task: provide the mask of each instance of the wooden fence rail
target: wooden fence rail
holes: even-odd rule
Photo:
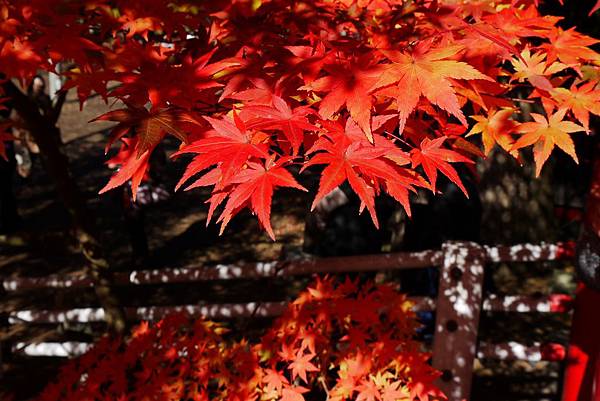
[[[305,260],[294,262],[281,261],[238,265],[223,265],[196,267],[148,270],[136,270],[129,272],[120,272],[115,274],[115,284],[128,285],[184,283],[202,281],[236,279],[265,278],[277,276],[305,275],[315,273],[342,273],[421,268],[440,265],[443,257],[441,250],[430,250],[422,252],[382,254]],[[504,262],[527,262],[557,260],[571,255],[571,244],[522,244],[513,246],[483,247],[487,262],[493,263]],[[5,291],[15,291],[29,289],[54,288],[74,288],[89,287],[93,285],[91,278],[79,275],[51,275],[42,277],[18,277],[4,279],[2,284]]]
[[[479,314],[483,311],[560,313],[569,311],[572,301],[570,297],[558,294],[537,297],[521,296],[483,296],[483,277],[486,264],[504,262],[532,262],[557,260],[572,257],[572,246],[568,244],[525,244],[510,246],[486,247],[472,243],[452,242],[443,245],[442,249],[419,252],[303,260],[288,262],[283,261],[237,265],[224,265],[121,272],[115,275],[115,284],[122,286],[165,285],[210,281],[284,277],[325,273],[330,274],[423,268],[435,266],[440,268],[438,298],[412,298],[417,311],[436,310],[436,316],[432,364],[444,373],[438,383],[451,401],[469,399],[474,358],[519,359],[531,361],[549,360],[556,361],[565,359],[565,348],[558,344],[536,344],[528,346],[514,342],[499,344],[478,343]],[[159,319],[168,313],[183,311],[195,316],[202,315],[212,319],[224,319],[244,317],[272,317],[282,313],[285,304],[281,302],[248,302],[250,303],[200,304],[169,306],[151,305],[125,308],[127,318],[133,321]],[[11,311],[8,315],[8,325],[19,326],[37,324],[92,323],[104,321],[103,308],[82,307],[69,309],[27,309]],[[9,293],[33,290],[86,288],[94,285],[89,277],[75,275],[54,275],[43,277],[15,277],[3,279],[2,288]],[[91,344],[77,341],[44,341],[35,343],[18,341],[11,345],[12,351],[33,356],[73,356],[85,352]]]

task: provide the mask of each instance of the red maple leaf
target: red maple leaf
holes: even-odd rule
[[[248,78],[248,82],[245,82],[245,88],[227,96],[228,98],[241,101],[246,104],[263,105],[271,105],[275,96],[283,96],[282,92],[282,88],[279,84],[279,82],[273,84],[272,79],[258,78]],[[235,82],[243,76],[238,75],[229,81],[230,84]]]
[[[433,140],[426,138],[422,141],[419,148],[416,148],[411,151],[412,163],[413,169],[421,164],[430,182],[433,191],[436,191],[437,172],[439,171],[447,177],[460,188],[468,198],[468,192],[463,185],[456,171],[450,164],[452,162],[473,163],[473,161],[458,153],[449,149],[441,148],[447,138],[445,137],[440,137]]]
[[[348,119],[344,128],[339,122],[333,123],[323,122],[326,129],[325,136],[318,141],[308,153],[319,152],[304,165],[303,169],[316,164],[327,164],[321,176],[318,192],[312,204],[312,210],[323,197],[347,180],[353,190],[359,197],[363,205],[367,207],[375,225],[379,226],[375,208],[375,197],[383,183],[388,193],[394,197],[409,211],[408,200],[408,190],[413,190],[413,186],[421,184],[417,178],[406,172],[400,165],[409,163],[408,155],[390,141],[377,133],[372,136],[373,144],[367,142],[356,124],[352,119]]]
[[[86,71],[91,71],[92,68],[90,62],[92,53],[100,54],[102,47],[81,35],[74,34],[74,27],[68,26],[58,24],[52,28],[51,34],[46,34],[39,37],[33,44],[37,48],[47,50],[49,55],[53,62],[57,63],[66,60],[73,60]]]
[[[435,386],[434,382],[439,373],[426,365],[420,365],[411,372],[413,379],[408,385],[410,392],[410,399],[416,400],[417,396],[420,401],[428,401],[433,398],[435,400],[446,400],[447,398],[445,394]]]
[[[138,155],[136,151],[138,138],[122,138],[123,144],[117,155],[107,161],[107,164],[120,165],[119,171],[113,175],[107,184],[98,192],[101,194],[124,184],[131,179],[131,187],[133,200],[135,201],[138,187],[142,180],[146,174],[149,165],[150,151],[146,150],[142,154]]]
[[[234,113],[233,121],[228,118],[218,119],[206,116],[204,117],[214,129],[206,133],[206,137],[195,141],[174,155],[186,153],[194,153],[199,155],[188,166],[183,176],[177,185],[176,190],[191,177],[209,167],[217,164],[220,166],[221,176],[218,187],[222,187],[228,184],[231,178],[241,170],[250,157],[268,159],[267,145],[260,143],[264,138],[257,134],[252,130],[248,130],[244,122]]]
[[[36,52],[31,43],[22,41],[16,38],[13,41],[0,39],[0,64],[2,67],[2,72],[6,74],[10,77],[17,77],[24,81],[34,76],[44,63],[42,57]]]
[[[299,73],[306,84],[309,84],[316,79],[324,64],[331,62],[334,57],[334,52],[327,52],[324,43],[320,41],[313,46],[286,46],[285,48],[291,52],[295,57],[290,61],[294,66],[294,73]]]
[[[179,107],[192,108],[197,100],[202,99],[203,91],[223,86],[213,78],[215,74],[227,68],[239,65],[239,61],[232,59],[226,59],[212,63],[208,62],[217,49],[215,48],[195,60],[189,55],[184,58],[181,64],[174,65],[165,62],[157,63],[144,62],[139,68],[141,72],[133,71],[123,75],[120,79],[123,84],[111,92],[112,96],[128,99],[130,103],[143,105],[149,100],[154,108],[175,105]]]
[[[257,216],[260,223],[267,232],[270,237],[275,241],[275,236],[270,223],[271,203],[274,190],[278,187],[289,187],[306,191],[282,165],[288,161],[286,157],[275,162],[270,158],[264,165],[259,163],[251,162],[247,162],[247,168],[237,174],[231,181],[231,186],[233,189],[224,190],[228,195],[228,200],[222,214],[217,221],[222,222],[221,233],[224,229],[233,215],[242,208],[249,201],[251,209]]]
[[[599,9],[600,9],[600,0],[598,0],[592,9],[590,10],[589,14],[590,16],[594,13]]]
[[[108,93],[107,86],[109,81],[113,81],[118,79],[118,74],[109,70],[95,70],[90,72],[82,71],[78,69],[73,69],[66,72],[65,74],[68,78],[61,90],[65,91],[72,88],[76,88],[81,110],[83,109],[84,102],[88,99],[93,92],[94,92],[101,96],[104,101],[107,102]]]
[[[246,124],[248,128],[265,129],[276,129],[281,130],[291,145],[294,155],[298,153],[299,148],[303,141],[305,130],[314,131],[319,129],[308,121],[307,116],[315,113],[310,107],[302,106],[291,109],[287,102],[278,96],[272,96],[272,106],[254,105],[245,107],[241,112],[241,116],[248,116]]]
[[[266,104],[270,103],[271,96],[277,92],[277,88],[273,88],[274,84],[273,79],[265,74],[265,59],[253,49],[248,46],[242,46],[236,53],[235,58],[239,64],[231,73],[218,99],[219,103],[228,98],[247,101],[260,102],[266,100]]]
[[[372,88],[379,79],[382,70],[381,66],[372,62],[371,54],[359,58],[325,65],[324,68],[329,74],[301,88],[314,91],[327,93],[320,102],[319,111],[323,118],[329,119],[345,105],[351,116],[356,122],[366,135],[369,141],[373,141],[371,125],[371,111],[373,104],[372,96],[370,92]]]

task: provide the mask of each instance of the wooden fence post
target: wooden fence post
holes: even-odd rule
[[[580,283],[575,299],[574,312],[571,325],[571,333],[565,369],[565,378],[563,386],[563,401],[600,401],[600,322],[597,318],[600,301],[600,292],[591,289]],[[596,382],[594,389],[594,380]]]
[[[469,400],[472,378],[473,363],[476,353],[479,318],[482,302],[482,291],[484,268],[486,257],[485,249],[477,244],[468,242],[453,242],[442,245],[443,257],[441,268],[436,313],[436,322],[433,346],[433,366],[443,372],[437,384],[447,396],[450,401]]]

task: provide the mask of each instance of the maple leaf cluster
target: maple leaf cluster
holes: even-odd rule
[[[67,363],[61,370],[58,382],[48,385],[37,401],[104,400],[218,400],[241,401],[262,400],[303,401],[307,398],[314,399],[370,401],[426,400],[445,398],[432,383],[440,374],[427,364],[429,355],[420,351],[420,344],[413,339],[416,325],[415,317],[405,296],[394,291],[391,286],[367,284],[360,286],[350,280],[337,284],[330,277],[318,280],[295,300],[257,343],[229,338],[224,326],[200,319],[194,320],[180,314],[168,316],[154,325],[143,323],[135,329],[128,340],[105,337],[84,355]]]
[[[598,86],[600,55],[591,48],[599,40],[559,26],[560,18],[539,14],[537,0],[491,0],[469,1],[443,0],[330,0],[300,1],[278,0],[216,0],[203,2],[139,0],[0,0],[0,74],[27,81],[41,68],[54,72],[61,61],[67,88],[76,88],[81,104],[93,93],[123,102],[126,107],[97,118],[118,122],[107,142],[121,141],[121,152],[111,161],[122,166],[101,192],[131,182],[133,193],[147,174],[151,154],[167,134],[182,142],[174,156],[190,161],[177,188],[210,187],[209,216],[226,227],[233,216],[249,207],[271,238],[276,238],[269,221],[274,191],[283,186],[305,191],[298,178],[308,170],[321,176],[312,207],[338,185],[347,182],[378,225],[374,199],[384,191],[399,202],[410,215],[410,194],[420,187],[436,192],[436,181],[441,173],[467,193],[455,168],[487,155],[496,145],[517,158],[523,148],[533,148],[537,175],[556,146],[577,161],[571,134],[590,132],[589,115],[600,115]],[[472,138],[481,137],[483,152]],[[533,113],[520,111],[524,102]]]

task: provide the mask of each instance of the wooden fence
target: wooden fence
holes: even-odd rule
[[[413,253],[402,253],[304,260],[304,261],[260,263],[241,265],[221,265],[206,267],[132,271],[115,274],[115,285],[124,286],[159,285],[163,286],[204,281],[288,277],[324,273],[329,274],[440,267],[438,298],[414,298],[415,310],[436,310],[436,316],[432,364],[443,372],[438,384],[451,401],[469,399],[474,358],[515,359],[533,361],[549,360],[558,361],[565,358],[565,349],[562,345],[538,343],[531,347],[512,341],[499,344],[488,344],[478,341],[479,316],[482,311],[563,313],[570,309],[571,297],[559,294],[539,297],[517,296],[483,296],[483,277],[486,264],[504,262],[532,262],[557,260],[573,257],[569,247],[562,244],[526,244],[510,246],[487,247],[465,242],[444,243],[442,249]],[[197,304],[170,306],[157,306],[149,305],[125,308],[127,318],[133,320],[155,320],[175,311],[185,311],[192,315],[203,315],[212,319],[224,319],[240,317],[272,317],[281,313],[285,304],[281,302],[250,302],[252,303]],[[100,308],[86,307],[69,309],[31,309],[10,311],[7,317],[8,325],[21,325],[77,323],[90,324],[104,321],[104,311]],[[60,290],[91,287],[94,283],[86,276],[47,276],[38,278],[12,278],[3,280],[3,289],[9,293],[46,289]],[[50,341],[42,342],[14,341],[9,345],[12,352],[35,356],[74,356],[85,352],[92,344],[78,341]]]

